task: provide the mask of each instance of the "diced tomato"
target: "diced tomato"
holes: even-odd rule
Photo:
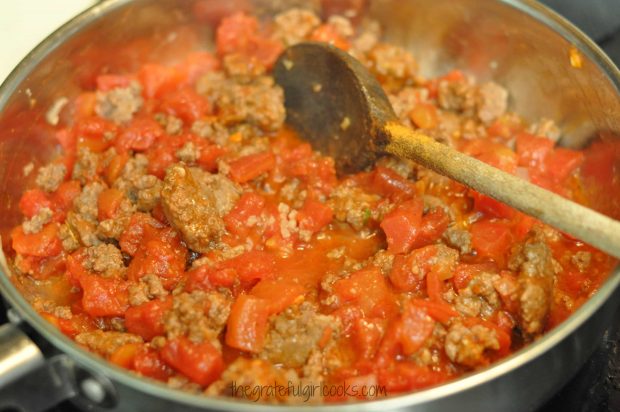
[[[125,314],[125,326],[128,332],[139,335],[148,342],[156,336],[165,334],[164,325],[164,315],[172,307],[172,300],[168,299],[166,300],[154,300],[135,306],[128,308]]]
[[[462,151],[475,157],[479,160],[506,172],[511,174],[515,174],[517,169],[518,161],[516,153],[502,144],[490,142],[488,139],[475,139],[473,140],[469,140],[462,149]]]
[[[263,279],[254,286],[250,293],[251,295],[268,300],[270,308],[269,311],[270,315],[279,313],[291,305],[304,296],[305,288],[299,284],[283,280]]]
[[[83,291],[82,304],[85,312],[94,317],[107,316],[123,316],[128,308],[127,282],[121,279],[115,278],[105,278],[97,275],[89,274],[82,274],[79,278],[80,285]]]
[[[162,381],[166,381],[172,375],[173,371],[166,365],[158,352],[152,349],[142,348],[144,349],[138,351],[135,356],[133,362],[133,369],[142,375],[145,376]]]
[[[188,252],[186,247],[182,243],[179,235],[173,228],[165,228],[158,232],[152,237],[147,237],[140,246],[134,255],[127,269],[127,278],[133,281],[137,281],[143,276],[147,274],[154,274],[159,275],[162,279],[162,283],[166,289],[170,290],[174,288],[183,276]]]
[[[427,313],[424,309],[407,302],[404,307],[401,319],[399,336],[404,355],[411,355],[417,352],[431,335],[435,326],[435,322]]]
[[[269,300],[249,295],[240,295],[233,304],[227,323],[226,339],[226,344],[234,348],[250,352],[257,353],[261,351],[264,344],[265,335],[267,331],[268,323],[268,317],[270,313],[270,305]]]
[[[257,61],[268,69],[271,68],[280,54],[283,48],[281,43],[261,34],[258,21],[253,17],[240,13],[236,13],[223,19],[217,29],[216,34],[216,43],[217,51],[220,56],[237,53]]]
[[[391,169],[386,167],[377,166],[372,175],[372,190],[379,194],[393,199],[403,199],[413,196],[415,192],[415,187],[411,182],[401,176]]]
[[[238,279],[243,283],[252,283],[258,280],[274,277],[275,271],[275,259],[270,253],[257,250],[251,250],[221,263],[218,267],[235,269],[238,275]]]
[[[191,125],[195,121],[211,113],[211,106],[209,101],[189,87],[184,87],[168,93],[164,96],[160,107],[163,112],[178,117]]]
[[[449,322],[453,317],[458,317],[459,313],[449,304],[438,300],[434,301],[418,299],[413,299],[410,301],[412,305],[425,309],[429,316],[430,316],[437,321],[445,324]]]
[[[178,337],[167,341],[161,352],[162,359],[169,365],[182,373],[201,386],[207,386],[218,378],[224,369],[224,362],[221,353],[210,343],[206,341],[197,345],[184,337]]]
[[[53,207],[56,212],[60,211],[65,212],[69,210],[73,205],[74,200],[81,192],[81,186],[79,182],[80,181],[72,180],[61,183],[57,190],[51,195],[51,200],[53,203]]]
[[[198,143],[194,142],[199,152],[199,156],[197,160],[197,164],[204,170],[211,172],[215,172],[217,169],[217,161],[220,156],[225,153],[224,149],[218,145],[210,144],[205,139],[201,139]]]
[[[129,158],[129,153],[125,152],[126,153],[121,153],[113,157],[108,164],[106,168],[104,173],[107,184],[111,186],[121,174]]]
[[[116,136],[117,128],[115,124],[99,117],[95,116],[90,117],[78,119],[73,127],[72,132],[76,138],[76,146],[78,150],[82,148],[88,148],[90,151],[98,153],[105,151],[111,145],[112,141],[110,138]]]
[[[254,179],[264,173],[271,171],[275,166],[275,158],[272,152],[267,151],[241,157],[231,162],[230,163],[230,175],[233,180],[238,183],[244,183]]]
[[[177,86],[183,79],[183,74],[176,67],[168,67],[156,64],[144,64],[138,72],[138,79],[143,87],[143,95],[147,98],[159,97],[171,91],[175,90]]]
[[[519,165],[537,167],[541,165],[548,154],[553,150],[554,142],[548,138],[538,137],[525,132],[517,134],[516,139],[516,150],[519,160]]]
[[[401,291],[410,291],[419,290],[421,287],[423,279],[417,274],[413,273],[410,266],[408,257],[404,255],[396,255],[393,262],[392,269],[389,276],[391,282],[395,288]]]
[[[545,160],[545,165],[550,174],[557,180],[562,181],[567,178],[570,174],[582,164],[584,160],[584,154],[580,151],[563,148],[556,148],[553,152],[548,155]]]
[[[451,377],[447,372],[434,370],[426,366],[420,366],[411,362],[401,362],[396,364],[392,368],[380,369],[378,372],[378,383],[385,387],[386,391],[390,394],[420,389],[436,385],[446,381]]]
[[[443,302],[443,295],[444,283],[442,279],[437,272],[431,270],[426,276],[426,281],[427,295],[432,301],[439,302]]]
[[[513,240],[510,226],[508,221],[491,219],[483,219],[471,225],[472,245],[475,250],[480,256],[489,257],[495,260],[500,264],[504,262]]]
[[[185,284],[185,290],[189,291],[200,290],[211,290],[218,287],[222,287],[231,288],[234,284],[238,277],[237,271],[233,268],[210,267],[209,265],[203,265],[188,271]]]
[[[332,45],[342,50],[347,51],[351,48],[350,43],[347,39],[340,35],[337,29],[333,25],[329,24],[322,24],[313,31],[310,37],[310,40],[327,43]]]
[[[524,240],[527,235],[535,224],[538,222],[537,219],[519,212],[518,211],[514,220],[516,222],[513,228],[512,232],[516,240],[519,241]]]
[[[454,271],[454,275],[452,278],[453,283],[455,288],[460,290],[466,287],[469,283],[472,277],[479,273],[484,272],[488,272],[492,273],[497,272],[498,268],[496,263],[492,262],[486,262],[484,263],[477,263],[473,264],[465,263],[460,263],[455,267]]]
[[[154,237],[158,230],[163,228],[163,225],[148,214],[140,213],[133,214],[127,227],[120,237],[119,242],[122,251],[132,256],[135,255],[139,248],[144,242],[146,238]]]
[[[474,208],[479,211],[487,214],[493,217],[504,218],[511,219],[517,212],[517,211],[504,203],[482,194],[474,190],[470,189],[468,194],[474,199]]]
[[[24,193],[21,198],[18,206],[20,211],[26,218],[30,218],[37,214],[41,209],[46,208],[52,208],[52,203],[46,193],[39,189],[32,189],[25,192]]]
[[[154,143],[157,138],[163,135],[163,130],[159,123],[150,117],[144,116],[139,116],[132,119],[130,124],[126,126],[116,139],[115,146],[119,153],[124,153],[129,150],[140,151],[145,151]]]
[[[114,352],[109,358],[110,362],[119,366],[129,369],[133,367],[135,358],[137,354],[142,348],[144,344],[136,343],[128,343],[123,345]]]
[[[179,66],[179,70],[184,74],[186,84],[193,84],[203,75],[210,72],[218,70],[220,66],[220,62],[212,53],[205,51],[196,51],[188,54]]]
[[[427,103],[419,103],[414,106],[414,108],[410,111],[409,116],[410,120],[418,127],[424,129],[432,129],[436,127],[438,122],[438,118],[437,109],[434,105]]]
[[[86,118],[94,115],[95,113],[96,102],[97,100],[95,92],[83,92],[76,97],[74,101],[74,118],[77,119]],[[67,149],[66,147],[63,143],[63,148]]]
[[[13,250],[22,255],[41,257],[55,256],[62,252],[62,243],[58,236],[58,225],[52,222],[44,226],[39,232],[35,233],[25,234],[21,225],[14,228],[11,234]]]
[[[101,221],[112,218],[115,216],[120,205],[125,196],[120,190],[113,188],[103,190],[98,198],[98,219]]]
[[[353,273],[347,278],[342,279],[334,283],[334,292],[340,299],[341,303],[352,303],[358,305],[366,316],[391,316],[398,310],[396,306],[394,294],[390,290],[388,284],[378,268],[370,266]]]
[[[129,86],[132,80],[129,76],[113,74],[105,74],[97,76],[96,81],[96,85],[97,89],[105,92],[117,88],[124,88]]]
[[[365,319],[357,318],[353,324],[352,333],[352,339],[354,343],[354,347],[359,358],[366,359],[371,359],[377,351],[381,342],[382,334],[381,330],[376,323]]]
[[[446,213],[443,208],[438,207],[433,209],[423,216],[422,219],[420,229],[413,246],[415,248],[419,248],[431,244],[440,239],[450,223],[450,218]]]
[[[244,235],[248,230],[246,223],[250,217],[260,215],[265,206],[265,199],[261,196],[253,192],[244,192],[241,196],[233,208],[224,218],[226,228],[229,232],[241,235]]]
[[[396,254],[400,254],[409,252],[413,246],[419,233],[422,219],[423,205],[422,201],[418,199],[413,199],[402,203],[398,206],[384,218],[380,225],[386,236],[388,247],[388,251]]]
[[[333,211],[329,206],[317,200],[310,199],[306,199],[304,206],[300,209],[298,214],[299,226],[303,230],[307,230],[312,233],[316,233],[331,222],[333,218]]]

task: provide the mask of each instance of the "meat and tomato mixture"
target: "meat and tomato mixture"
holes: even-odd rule
[[[371,170],[348,176],[336,176],[333,160],[315,151],[284,125],[283,92],[268,73],[283,48],[304,40],[326,41],[356,56],[381,82],[402,122],[485,162],[568,197],[584,202],[578,176],[583,153],[555,146],[562,132],[548,118],[529,125],[507,109],[508,93],[496,82],[478,84],[458,69],[432,80],[419,75],[415,58],[407,50],[381,41],[379,25],[365,20],[355,26],[348,18],[335,15],[324,21],[309,10],[291,9],[264,23],[242,12],[223,18],[216,31],[216,50],[193,52],[176,65],[146,64],[133,74],[100,74],[95,90],[86,90],[60,108],[56,135],[62,154],[36,171],[36,186],[23,194],[19,206],[25,220],[12,231],[14,279],[39,313],[80,345],[133,372],[185,390],[213,395],[232,395],[231,386],[281,383],[380,385],[391,395],[430,387],[491,364],[532,341],[566,318],[596,290],[616,262],[606,255],[534,219],[411,162],[384,156]],[[275,395],[262,397],[269,402],[297,402],[296,398]],[[316,395],[312,402],[346,401],[346,397]]]

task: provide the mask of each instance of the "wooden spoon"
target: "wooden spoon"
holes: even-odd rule
[[[345,52],[325,43],[306,42],[290,47],[283,52],[274,67],[274,77],[284,91],[288,123],[318,150],[334,158],[339,173],[349,173],[362,170],[373,164],[378,155],[386,153],[411,160],[515,208],[620,259],[620,222],[571,201],[457,151],[401,124],[398,120],[386,95],[377,81],[357,60]]]

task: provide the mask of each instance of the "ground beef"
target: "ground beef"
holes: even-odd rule
[[[112,331],[95,330],[78,334],[75,338],[76,342],[101,355],[107,357],[111,356],[115,352],[124,345],[130,343],[142,343],[143,341],[140,336],[128,333]]]
[[[297,306],[288,308],[278,316],[272,318],[269,331],[267,335],[264,348],[259,357],[270,360],[273,364],[281,364],[287,367],[302,367],[308,360],[311,353],[317,346],[326,333],[336,334],[339,327],[339,323],[336,318],[318,313],[316,308],[307,301]]]
[[[539,240],[534,237],[529,239],[525,244],[521,246],[511,259],[510,268],[519,271],[518,280],[520,290],[519,295],[519,305],[518,322],[521,329],[526,336],[533,336],[543,333],[552,301],[552,295],[555,276],[561,268],[558,263],[554,260],[550,249],[544,241]]]
[[[554,121],[550,119],[544,118],[539,121],[534,123],[528,128],[528,132],[537,136],[545,137],[555,142],[559,140],[561,134],[560,130]]]
[[[490,350],[498,350],[500,346],[498,341],[496,332],[493,330],[481,325],[475,325],[471,327],[467,327],[460,323],[454,323],[449,329],[445,339],[445,353],[452,362],[471,368],[485,364],[487,360],[485,357],[485,351]]]
[[[97,222],[98,212],[98,197],[105,188],[103,184],[98,182],[95,182],[85,185],[80,195],[75,198],[73,204],[73,208],[75,212],[85,219],[93,222]]]
[[[223,59],[223,66],[228,76],[243,83],[250,82],[254,77],[263,75],[266,73],[266,69],[264,65],[257,62],[255,59],[244,54],[236,53],[232,53],[224,56]]]
[[[71,249],[74,245],[74,240],[77,240],[78,243],[84,246],[94,246],[102,243],[97,234],[97,224],[91,219],[84,218],[84,216],[74,212],[68,212],[65,222],[66,229],[61,229],[61,237],[63,241],[63,246],[67,250]]]
[[[458,291],[458,295],[455,300],[455,308],[461,313],[466,316],[473,317],[480,317],[487,319],[498,309],[501,303],[499,296],[495,288],[495,283],[500,278],[499,274],[483,272],[473,276],[466,287]]]
[[[349,223],[355,230],[361,230],[369,222],[371,215],[371,211],[373,207],[380,199],[379,195],[370,194],[358,187],[353,185],[349,182],[345,182],[334,189],[327,203],[334,213],[334,218],[340,221]]]
[[[195,343],[209,341],[217,347],[221,346],[218,337],[226,324],[233,299],[229,291],[211,291],[207,292],[201,291],[195,291],[191,293],[184,292],[174,296],[172,310],[164,316],[164,327],[168,338],[171,339],[180,336],[186,336]]]
[[[390,253],[383,249],[375,254],[371,259],[373,264],[381,269],[382,274],[386,276],[391,272],[393,264],[394,259],[394,255]]]
[[[127,87],[118,87],[105,92],[101,91],[97,92],[96,97],[97,101],[95,109],[97,114],[102,117],[117,123],[125,123],[130,121],[135,113],[141,108],[143,103],[141,86],[137,82],[133,82]]]
[[[22,225],[23,231],[26,234],[31,234],[40,232],[45,225],[50,222],[53,215],[52,210],[47,207],[43,207],[32,217],[28,220],[24,221]]]
[[[188,164],[192,164],[196,162],[200,156],[200,151],[193,142],[187,142],[178,150],[176,152],[177,159]]]
[[[199,87],[198,90],[206,90],[218,111],[220,120],[224,125],[229,126],[245,122],[255,125],[264,131],[270,132],[279,130],[283,124],[285,119],[284,97],[282,89],[275,83],[272,77],[263,76],[255,79],[250,83],[239,83],[229,80],[220,80],[217,84]]]
[[[444,232],[443,237],[448,244],[453,247],[459,249],[462,254],[466,254],[471,253],[472,249],[472,237],[470,232],[466,230],[459,228],[455,226],[451,226]]]
[[[83,184],[94,180],[97,175],[98,168],[100,163],[100,156],[96,153],[94,153],[87,148],[79,148],[78,154],[75,165],[73,166],[72,179],[79,180]]]
[[[466,115],[472,115],[476,107],[477,99],[476,88],[471,84],[469,80],[465,79],[458,81],[448,81],[444,80],[439,82],[438,89],[438,103],[440,108],[453,111],[458,113],[462,113]]]
[[[64,180],[67,173],[67,170],[64,164],[60,163],[51,163],[50,165],[44,166],[40,168],[37,174],[36,180],[36,184],[42,189],[48,192],[54,192]]]
[[[338,15],[333,15],[328,18],[327,24],[334,28],[337,34],[344,38],[348,38],[354,35],[355,31],[350,20],[344,16]]]
[[[97,227],[97,235],[103,239],[114,239],[118,240],[128,225],[132,215],[136,212],[136,207],[130,200],[125,197],[121,201],[114,217],[112,218],[100,221]]]
[[[255,402],[259,401],[264,402],[290,402],[294,400],[294,396],[280,396],[277,390],[268,392],[265,390],[255,396],[251,395],[251,391],[258,386],[263,388],[277,384],[287,387],[291,384],[295,385],[299,379],[295,371],[290,369],[277,368],[269,362],[261,359],[250,359],[239,357],[226,368],[219,379],[211,384],[208,388],[205,393],[210,396],[230,396],[240,398],[245,396],[242,391],[233,392],[233,388],[241,388],[245,386],[250,386],[250,395],[247,399]]]
[[[108,277],[119,276],[123,273],[125,268],[121,251],[115,246],[111,244],[98,244],[100,245],[88,247],[86,250],[86,257],[82,263],[85,269],[99,274],[104,277]]]
[[[312,32],[321,23],[319,17],[313,12],[309,10],[294,8],[281,13],[275,16],[274,21],[275,25],[274,30],[274,38],[282,41],[286,46],[290,46],[300,42],[307,38]]]
[[[483,123],[488,124],[492,122],[505,113],[507,108],[508,92],[501,86],[494,82],[488,82],[480,86],[478,90],[477,109],[477,113],[478,117]]]
[[[154,274],[148,274],[141,277],[138,282],[129,285],[128,289],[129,301],[130,305],[135,306],[145,303],[153,299],[163,299],[168,295],[168,291],[163,286],[160,277]]]
[[[192,132],[202,138],[206,138],[218,145],[223,146],[227,143],[229,138],[229,134],[227,130],[224,126],[217,122],[213,120],[197,120],[192,124],[191,129]]]
[[[59,237],[62,243],[63,249],[67,252],[72,252],[78,249],[80,245],[80,241],[79,234],[76,234],[72,228],[66,223],[60,225],[59,232]]]
[[[167,170],[161,194],[164,211],[168,220],[172,226],[179,230],[188,246],[194,251],[203,252],[210,250],[212,242],[218,239],[224,230],[224,223],[217,209],[217,199],[215,193],[203,192],[191,173],[190,169],[182,165],[174,165]]]
[[[379,158],[376,164],[379,166],[386,167],[392,170],[404,178],[408,179],[413,176],[415,171],[416,167],[415,163],[411,160],[398,158],[390,155],[386,155]]]
[[[394,80],[401,81],[412,78],[417,74],[417,63],[411,53],[401,47],[382,43],[375,46],[368,54],[371,64],[371,70],[381,79],[385,81]]]
[[[183,127],[183,123],[182,119],[172,115],[168,115],[161,113],[157,113],[154,117],[157,122],[163,127],[168,135],[177,135],[182,131]]]
[[[202,192],[205,197],[210,196],[214,196],[215,208],[219,216],[223,217],[230,212],[239,198],[242,191],[241,187],[225,176],[221,174],[212,174],[204,171],[198,168],[192,168],[191,172],[194,178],[200,187]]]
[[[571,256],[571,261],[577,268],[581,273],[586,272],[590,265],[592,258],[592,253],[585,251],[579,251]]]
[[[379,24],[375,21],[371,20],[365,20],[362,24],[359,35],[353,39],[353,44],[352,44],[355,55],[363,55],[373,49],[379,41],[379,37],[381,33],[381,29]]]

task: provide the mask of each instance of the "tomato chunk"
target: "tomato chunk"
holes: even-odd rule
[[[275,158],[272,152],[269,151],[258,153],[245,156],[230,162],[230,175],[233,180],[239,183],[244,183],[254,179],[264,173],[267,173],[275,167]]]
[[[283,280],[263,279],[253,287],[250,293],[251,295],[268,300],[270,307],[269,314],[276,314],[282,311],[302,297],[305,292],[305,288],[299,284]]]
[[[41,257],[46,257],[58,255],[62,250],[62,244],[58,236],[58,225],[55,223],[48,223],[39,232],[26,234],[23,230],[22,226],[17,226],[11,233],[13,250],[22,255]]]
[[[310,231],[312,233],[316,233],[331,222],[333,218],[333,211],[329,206],[317,200],[307,199],[298,214],[299,224],[301,229]]]
[[[492,258],[498,262],[504,262],[508,251],[512,242],[512,236],[510,227],[506,220],[491,220],[485,219],[475,223],[471,226],[472,242],[473,248],[482,256]]]
[[[182,337],[168,340],[161,351],[161,356],[164,361],[172,367],[184,374],[192,380],[202,386],[207,386],[218,378],[224,368],[224,362],[221,354],[210,342],[204,342],[199,344],[193,343],[186,338]]]
[[[82,303],[85,312],[94,317],[103,316],[123,316],[129,305],[128,302],[127,285],[126,281],[115,278],[104,278],[100,276],[91,274],[87,274],[79,276],[79,282],[83,290]]]
[[[227,345],[245,351],[256,353],[260,352],[263,346],[268,324],[268,317],[271,309],[269,301],[255,296],[247,295],[240,295],[234,303],[231,310],[227,325],[226,340]]]
[[[163,321],[165,313],[172,307],[172,300],[167,300],[153,300],[140,305],[128,308],[125,314],[125,325],[128,332],[137,334],[148,341],[157,336],[165,334]]]
[[[388,246],[388,251],[396,254],[400,254],[409,252],[413,246],[419,233],[422,220],[423,204],[421,200],[416,199],[404,202],[398,206],[384,218],[380,225],[386,235]]]

